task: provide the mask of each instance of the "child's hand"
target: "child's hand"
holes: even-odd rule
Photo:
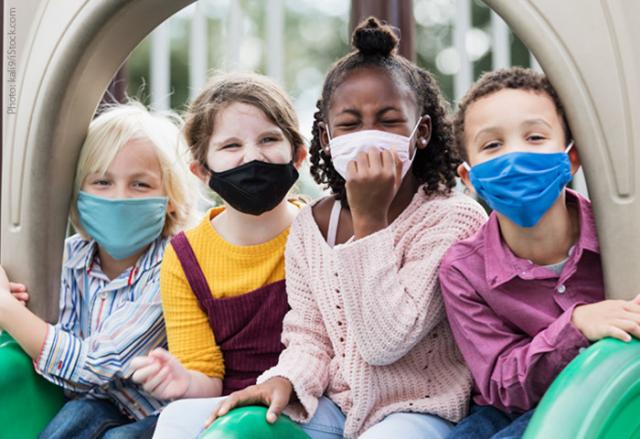
[[[591,341],[596,341],[606,337],[612,337],[626,342],[630,341],[632,335],[640,339],[640,295],[631,301],[617,300],[606,300],[592,304],[579,306],[575,308],[572,316],[572,322],[585,337]]]
[[[29,295],[26,287],[24,284],[18,283],[10,282],[10,292],[19,302],[25,306],[29,300]]]
[[[240,391],[234,392],[219,405],[205,423],[204,428],[206,428],[218,418],[225,415],[234,408],[242,406],[259,404],[269,406],[266,417],[268,423],[273,424],[290,401],[293,390],[292,384],[288,379],[280,377],[274,377],[261,384],[250,386]]]
[[[163,348],[157,348],[151,352],[145,357],[137,357],[132,360],[132,366],[135,371],[131,377],[133,381],[142,385],[143,389],[157,399],[169,400],[178,399],[184,396],[189,388],[191,380],[191,375],[188,370],[184,368],[177,358]]]
[[[356,160],[350,162],[347,169],[346,190],[349,204],[353,219],[354,230],[356,238],[361,238],[384,228],[388,225],[388,210],[402,182],[402,163],[395,151],[383,150],[375,148],[359,153]]]

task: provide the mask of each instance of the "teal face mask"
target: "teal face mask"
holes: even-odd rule
[[[113,199],[96,196],[80,191],[77,202],[80,223],[89,236],[95,240],[105,251],[115,259],[123,259],[132,255],[149,244],[161,234],[165,223],[168,201],[166,197],[129,198],[123,199]]]

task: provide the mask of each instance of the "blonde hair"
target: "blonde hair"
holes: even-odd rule
[[[117,155],[128,142],[135,139],[147,139],[154,145],[156,154],[161,167],[163,190],[174,210],[167,214],[162,236],[170,236],[192,224],[194,178],[188,170],[187,164],[191,159],[181,131],[182,121],[180,117],[172,113],[151,113],[140,103],[133,101],[126,104],[120,104],[109,107],[91,122],[79,157],[74,184],[70,215],[70,219],[76,230],[84,236],[89,237],[81,225],[77,208],[77,198],[86,177],[92,173],[104,174]]]

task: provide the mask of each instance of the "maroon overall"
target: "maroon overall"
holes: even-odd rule
[[[222,352],[225,366],[225,375],[223,381],[223,395],[242,389],[255,383],[259,375],[276,364],[280,353],[284,347],[281,342],[282,324],[284,316],[289,309],[284,280],[273,283],[236,297],[217,299],[213,297],[205,277],[185,234],[181,232],[172,239],[171,243],[180,262],[189,284],[201,307],[207,315],[217,343]]]

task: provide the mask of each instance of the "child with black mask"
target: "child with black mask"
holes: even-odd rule
[[[215,76],[192,104],[186,117],[185,135],[194,158],[191,171],[223,199],[225,205],[211,209],[197,227],[176,236],[167,248],[161,272],[161,294],[170,351],[159,349],[135,360],[134,380],[142,384],[143,388],[160,399],[218,397],[253,384],[261,373],[275,364],[283,347],[280,340],[283,318],[288,309],[284,278],[284,250],[290,227],[300,208],[285,197],[299,176],[297,170],[307,155],[294,110],[286,94],[267,78],[252,73]]]

